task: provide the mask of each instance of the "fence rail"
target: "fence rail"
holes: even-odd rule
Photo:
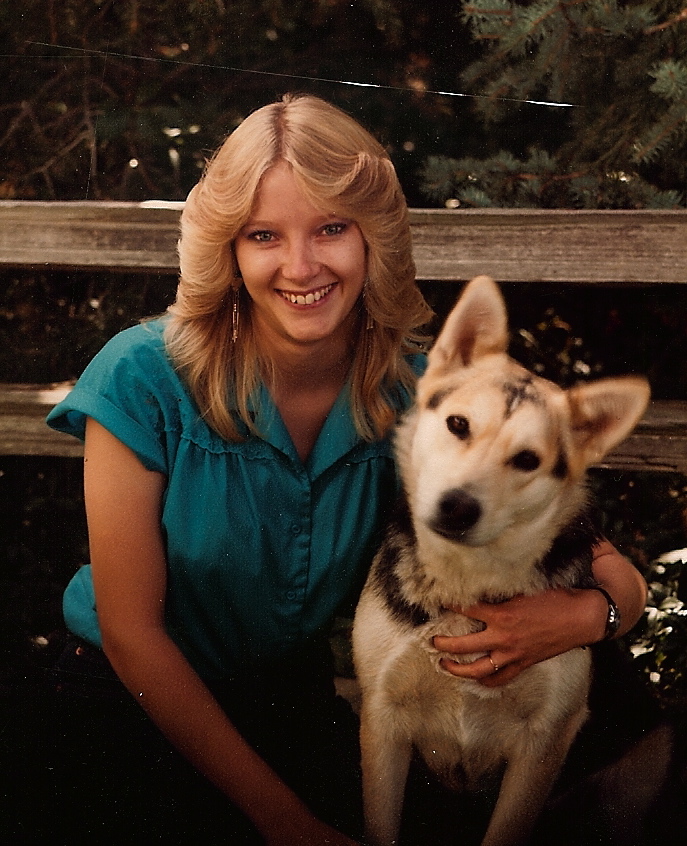
[[[484,272],[503,282],[574,283],[582,285],[644,286],[687,283],[687,211],[666,211],[424,210],[415,208],[410,215],[418,279],[458,283]],[[134,203],[0,201],[0,268],[86,269],[175,274],[178,269],[176,249],[181,204],[160,202]],[[47,411],[68,391],[68,385],[0,385],[0,454],[78,456],[82,451],[76,440],[52,431],[42,422]],[[653,402],[634,434],[604,461],[603,467],[687,472],[687,401]]]
[[[484,272],[503,282],[560,282],[625,285],[687,282],[687,211],[614,211],[520,210],[506,209],[461,211],[414,209],[410,214],[418,279],[459,282]],[[0,267],[40,267],[123,270],[174,273],[178,268],[176,249],[181,203],[149,201],[145,203],[0,201]]]

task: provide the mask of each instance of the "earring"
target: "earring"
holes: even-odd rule
[[[369,276],[367,276],[364,283],[363,292],[363,301],[365,306],[366,320],[366,331],[371,331],[374,327],[374,320],[370,312],[369,307],[367,302],[367,298],[368,286],[370,282]]]
[[[234,344],[237,341],[239,332],[239,323],[240,319],[239,306],[239,288],[232,288],[232,302],[231,325],[231,339]]]

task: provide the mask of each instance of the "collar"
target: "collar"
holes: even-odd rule
[[[318,438],[307,460],[304,464],[299,457],[286,427],[268,389],[263,384],[259,387],[252,405],[256,410],[255,423],[261,439],[302,467],[312,480],[320,475],[362,442],[353,422],[350,409],[350,384],[346,383],[340,392],[326,419]]]

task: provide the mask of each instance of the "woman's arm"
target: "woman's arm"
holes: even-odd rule
[[[454,654],[487,653],[489,657],[482,657],[471,663],[459,664],[445,657],[442,662],[445,669],[456,676],[480,680],[487,686],[497,686],[509,682],[527,667],[573,648],[597,642],[605,637],[608,604],[606,599],[598,590],[575,590],[553,589],[531,596],[519,596],[500,604],[479,603],[460,612],[486,623],[484,631],[460,637],[434,637],[434,645],[440,651]],[[605,539],[594,548],[593,575],[613,599],[620,612],[620,626],[615,636],[620,636],[630,630],[640,618],[646,604],[647,586],[640,572]]]
[[[315,819],[301,800],[275,774],[241,736],[166,632],[164,621],[166,563],[160,520],[165,478],[161,474],[146,470],[132,451],[91,418],[87,421],[84,481],[92,570],[104,650],[122,681],[174,746],[252,820],[268,844],[350,844],[354,842]]]

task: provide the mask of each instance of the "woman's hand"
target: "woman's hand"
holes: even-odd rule
[[[530,596],[518,596],[499,604],[481,602],[467,608],[459,609],[460,613],[484,623],[486,627],[482,631],[458,637],[435,637],[433,643],[438,651],[456,654],[483,653],[488,654],[468,664],[456,663],[446,656],[441,662],[444,669],[456,676],[478,680],[488,687],[496,687],[511,681],[527,667],[581,645],[602,639],[604,634],[607,603],[599,591],[554,589]]]
[[[529,596],[518,596],[499,604],[479,603],[456,611],[486,624],[483,631],[458,637],[434,637],[433,644],[439,651],[461,655],[479,652],[487,654],[471,663],[459,664],[446,657],[441,660],[443,668],[455,676],[477,680],[488,687],[497,687],[511,681],[527,667],[571,649],[600,641],[604,638],[608,607],[606,600],[599,591],[583,589],[576,590],[553,589]],[[646,602],[646,584],[636,568],[605,539],[594,548],[593,575],[612,597],[620,610],[621,620],[618,637],[630,630],[641,616]]]

